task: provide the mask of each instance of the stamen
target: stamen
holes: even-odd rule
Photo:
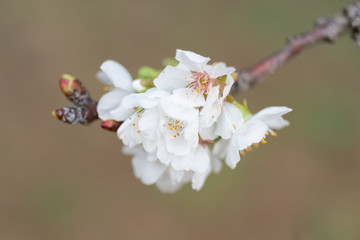
[[[276,137],[277,135],[277,133],[273,132],[271,132],[271,136],[272,136]]]

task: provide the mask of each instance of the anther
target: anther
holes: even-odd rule
[[[277,135],[277,133],[273,132],[271,132],[271,136],[272,136],[276,137]]]

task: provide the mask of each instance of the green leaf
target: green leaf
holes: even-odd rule
[[[161,72],[153,68],[146,66],[144,66],[142,67],[138,70],[138,78],[143,79],[155,79],[160,73]]]
[[[176,66],[180,63],[178,61],[172,58],[165,58],[163,61],[163,66],[165,67],[169,65],[172,66]]]

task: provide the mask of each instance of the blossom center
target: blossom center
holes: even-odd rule
[[[136,112],[132,115],[129,118],[130,122],[131,120],[131,125],[130,125],[133,130],[131,130],[135,133],[140,134],[141,132],[138,128],[138,123],[141,117],[142,117],[142,112],[143,114],[144,110],[143,108],[135,108]]]
[[[179,137],[182,133],[185,123],[181,121],[170,119],[167,115],[164,117],[163,128],[164,128],[167,135],[171,137],[169,138],[172,139]]]
[[[187,82],[189,82],[190,83],[188,87],[192,89],[193,92],[194,90],[201,94],[206,94],[209,90],[211,86],[212,86],[214,81],[206,71],[202,72],[196,72],[191,75],[191,80]]]

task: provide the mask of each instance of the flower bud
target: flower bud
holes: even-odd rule
[[[112,131],[113,132],[117,131],[117,129],[121,126],[122,122],[120,122],[113,120],[106,120],[101,123],[101,127],[106,130]]]
[[[88,92],[79,80],[74,76],[69,74],[63,74],[60,80],[59,84],[62,91],[69,100],[73,102],[77,105],[79,106],[83,106],[91,102],[90,94]]]
[[[133,89],[137,92],[143,92],[148,88],[144,86],[143,83],[144,81],[140,79],[135,79],[137,80],[132,81],[132,85]]]

